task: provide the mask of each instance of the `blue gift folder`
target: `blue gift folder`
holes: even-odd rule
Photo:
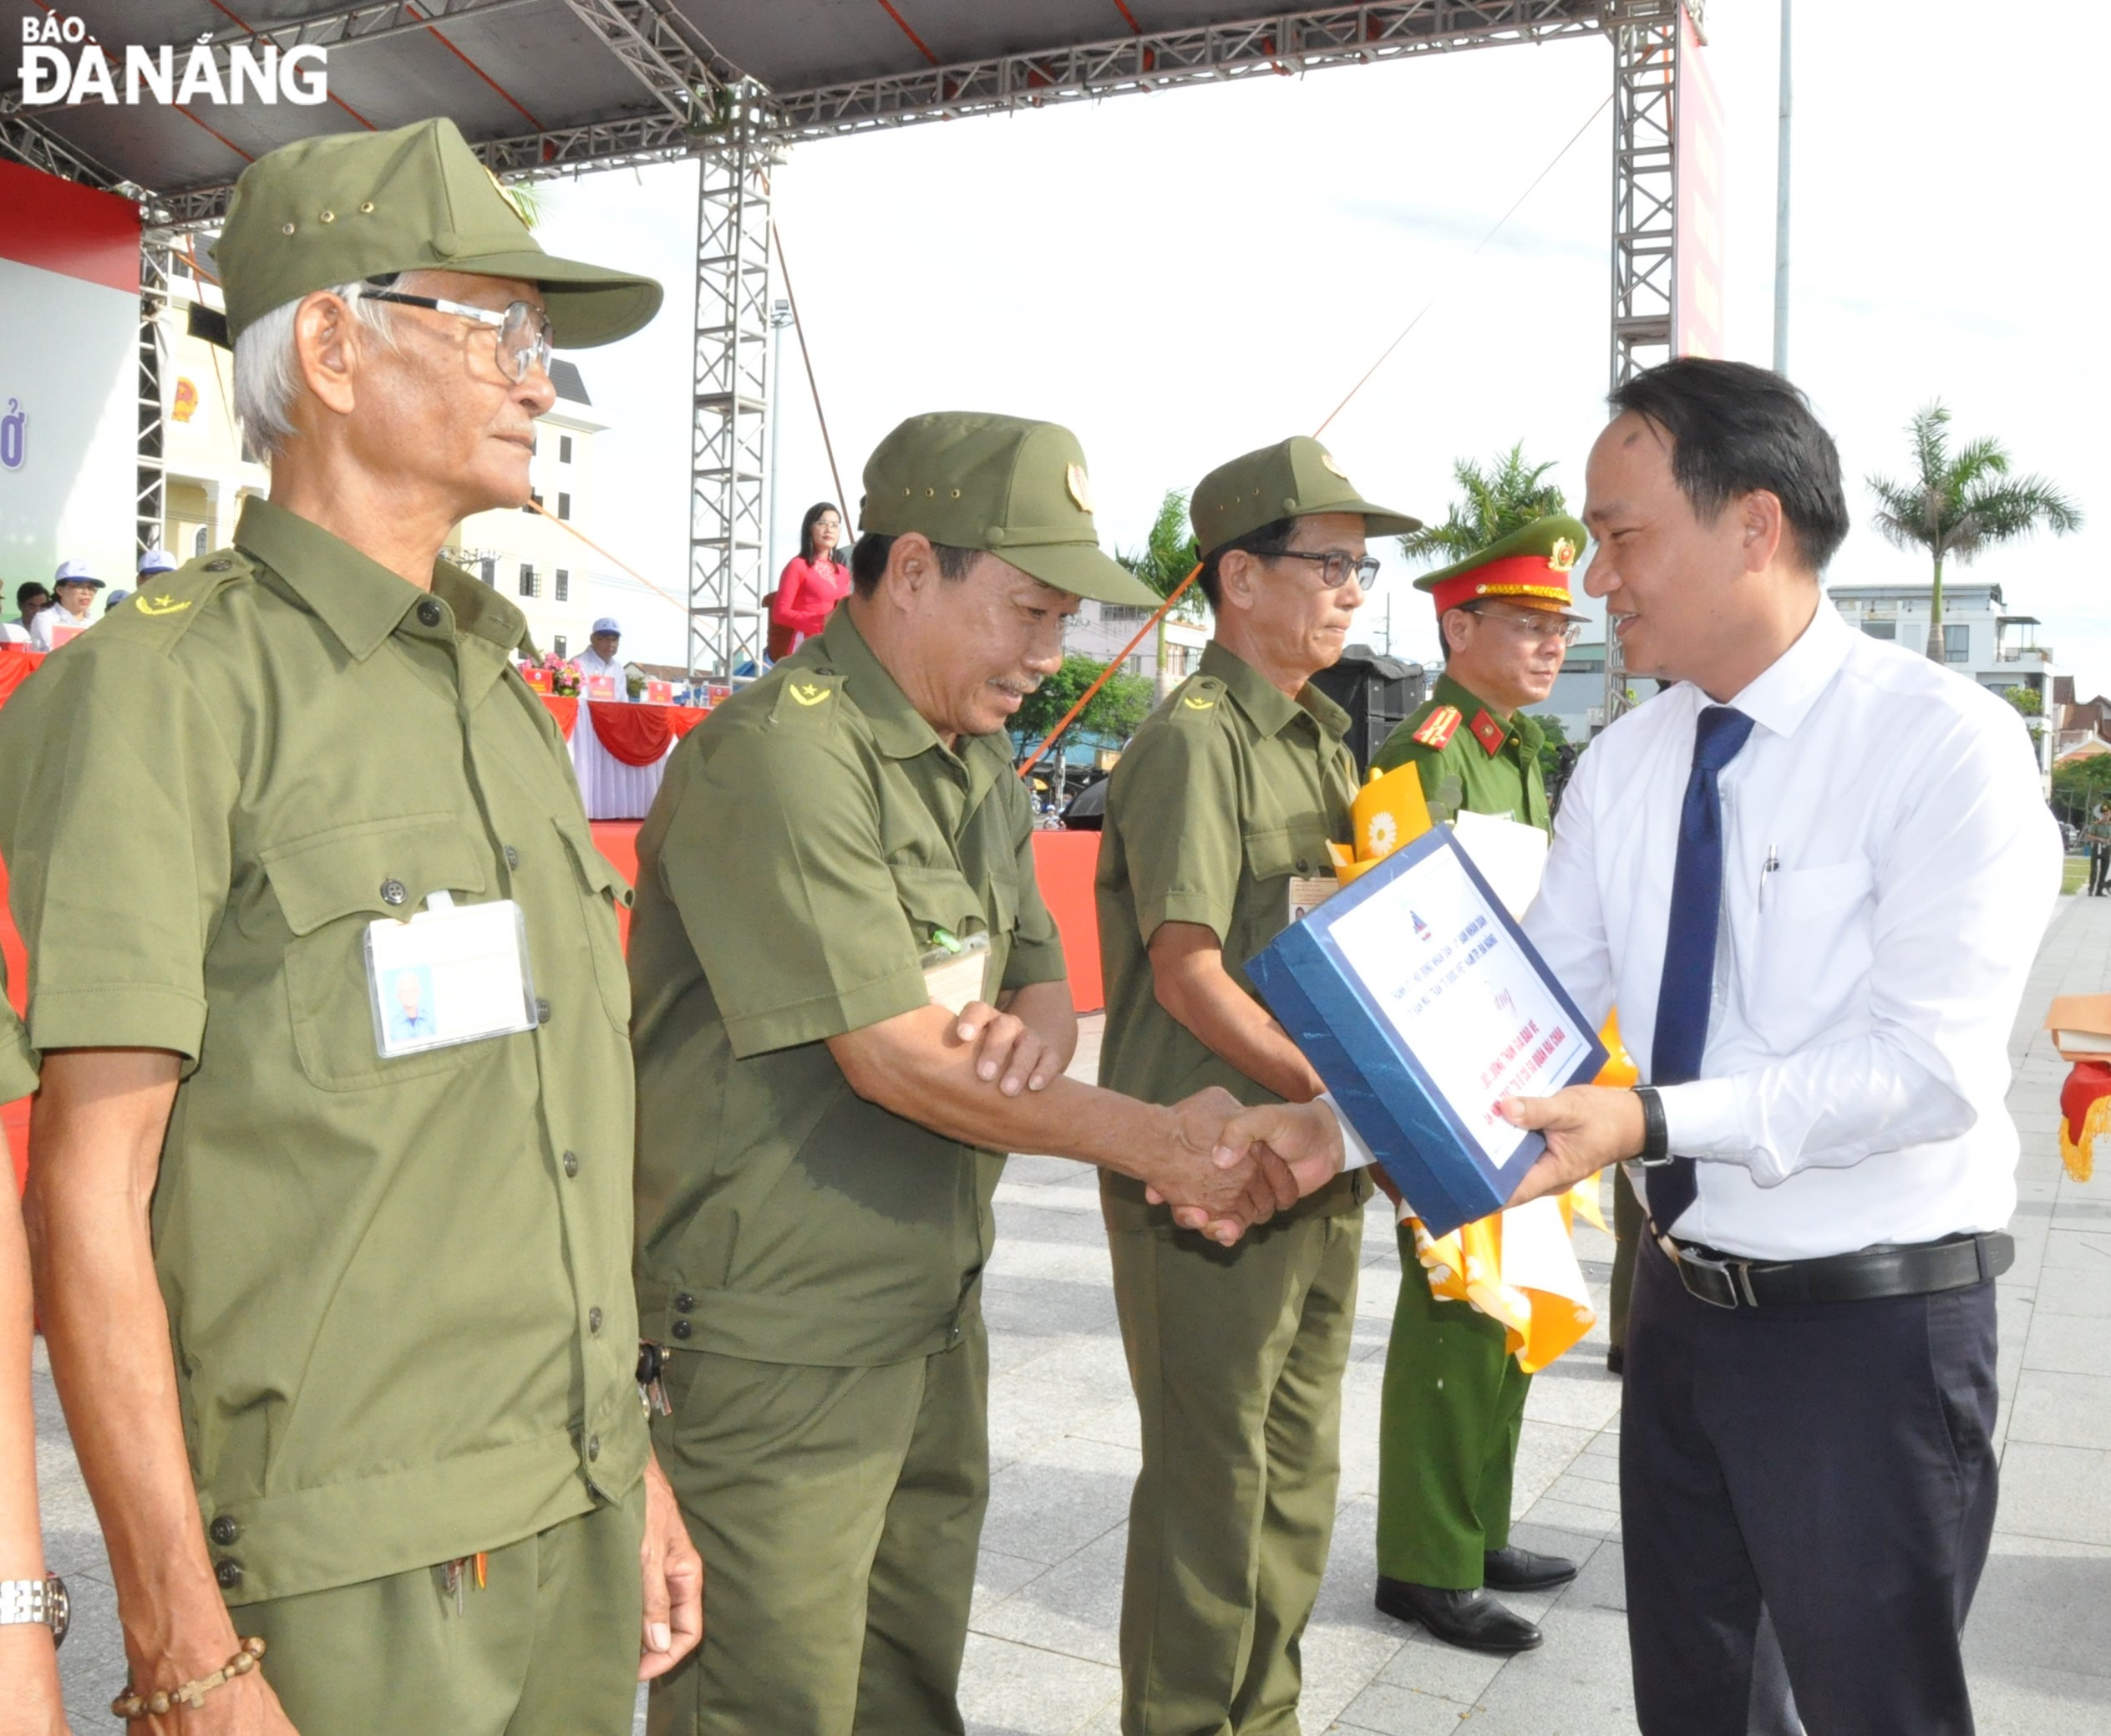
[[[1441,850],[1456,853],[1492,916],[1535,967],[1579,1032],[1591,1032],[1589,1021],[1557,982],[1446,825],[1440,825],[1399,850],[1285,931],[1244,966],[1248,976],[1432,1235],[1441,1236],[1502,1207],[1545,1144],[1532,1132],[1500,1166],[1446,1102],[1420,1062],[1399,1038],[1332,937],[1332,926]],[[1595,1078],[1608,1056],[1594,1036],[1565,1074],[1548,1079],[1547,1089]]]

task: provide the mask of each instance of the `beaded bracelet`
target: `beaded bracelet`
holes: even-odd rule
[[[254,1671],[266,1649],[266,1641],[257,1636],[242,1640],[240,1650],[219,1670],[184,1683],[173,1690],[159,1690],[142,1696],[129,1685],[110,1705],[113,1715],[127,1722],[165,1715],[180,1703],[198,1709],[208,1693],[230,1681]]]

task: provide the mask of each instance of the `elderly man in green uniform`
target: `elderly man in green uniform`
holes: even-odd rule
[[[1410,1226],[1398,1226],[1402,1275],[1384,1378],[1380,1464],[1377,1607],[1456,1646],[1505,1654],[1540,1645],[1538,1628],[1489,1595],[1489,1590],[1538,1591],[1565,1583],[1576,1574],[1574,1564],[1509,1544],[1512,1474],[1530,1378],[1507,1351],[1504,1324],[1465,1302],[1434,1297],[1418,1259]],[[1375,758],[1379,767],[1415,764],[1425,794],[1459,808],[1551,830],[1548,802],[1538,756],[1542,731],[1522,708],[1547,698],[1577,630],[1568,577],[1588,534],[1575,519],[1544,517],[1472,556],[1414,581],[1434,596],[1447,660],[1431,701],[1398,727]]]
[[[981,1278],[994,1234],[991,1201],[1006,1151],[1052,1153],[1105,1165],[1157,1188],[1225,1236],[1297,1198],[1252,1163],[1219,1168],[1215,1138],[1237,1104],[1219,1090],[1160,1109],[1063,1078],[1077,1033],[1059,938],[1035,881],[1030,806],[1004,728],[1028,693],[1061,664],[1063,624],[1083,598],[1145,605],[1151,595],[1097,548],[1084,457],[1068,429],[1002,415],[919,415],[896,428],[868,461],[851,596],[821,633],[720,709],[677,749],[640,838],[641,891],[630,953],[639,1079],[638,1303],[646,1332],[667,1352],[657,1449],[713,1571],[710,1631],[698,1655],[654,1687],[648,1726],[656,1736],[891,1736],[962,1730],[956,1696],[988,1480]]]
[[[1357,770],[1343,739],[1348,717],[1309,683],[1341,657],[1352,618],[1377,570],[1365,539],[1414,529],[1417,520],[1365,501],[1316,439],[1300,436],[1236,459],[1204,478],[1190,504],[1215,627],[1199,670],[1145,720],[1112,774],[1096,879],[1107,1008],[1100,1078],[1113,1088],[1162,1104],[1214,1085],[1249,1104],[1314,1099],[1323,1089],[1313,1069],[1258,1001],[1241,967],[1332,881],[1328,842],[1347,840]],[[1350,1348],[1366,1177],[1337,1175],[1269,1226],[1228,1249],[1180,1228],[1128,1177],[1101,1178],[1118,1305],[1142,1427],[1143,1465],[1132,1501],[1120,1637],[1125,1733],[1296,1731],[1300,1644],[1329,1551],[1338,1473],[1339,1383]]]
[[[523,617],[498,594],[437,558],[450,529],[469,513],[526,501],[535,419],[551,407],[550,345],[608,343],[645,324],[662,298],[651,280],[546,256],[449,122],[307,140],[263,157],[242,175],[218,250],[242,419],[272,459],[271,498],[246,505],[231,548],[158,579],[51,662],[0,714],[0,841],[33,973],[28,1027],[44,1058],[30,1206],[52,1363],[111,1556],[131,1678],[120,1713],[184,1736],[434,1731],[556,1736],[627,1729],[637,1679],[670,1667],[698,1632],[702,1571],[650,1455],[629,1280],[632,1099],[627,993],[615,912],[628,891],[595,850],[560,737],[512,661],[528,647]],[[403,972],[426,973],[438,1030],[410,1039],[389,1033],[390,987]]]

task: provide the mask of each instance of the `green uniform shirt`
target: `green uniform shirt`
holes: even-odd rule
[[[1347,841],[1357,769],[1343,739],[1348,716],[1309,684],[1294,702],[1215,640],[1205,648],[1199,673],[1181,684],[1138,730],[1110,778],[1095,884],[1106,1004],[1099,1083],[1154,1104],[1169,1104],[1215,1084],[1251,1105],[1282,1100],[1216,1054],[1157,1003],[1148,952],[1150,937],[1167,921],[1200,924],[1218,934],[1227,972],[1251,994],[1243,965],[1287,925],[1291,879],[1333,875],[1327,841]],[[1368,1179],[1360,1172],[1337,1178],[1293,1208],[1290,1216],[1356,1211],[1369,1191]],[[1102,1187],[1141,1205],[1144,1185],[1109,1171]]]
[[[1503,723],[1491,708],[1447,673],[1440,677],[1432,698],[1395,728],[1374,757],[1373,765],[1388,771],[1410,761],[1416,766],[1425,799],[1437,799],[1444,779],[1457,777],[1463,795],[1459,805],[1467,811],[1510,819],[1551,832],[1549,804],[1538,756],[1544,738],[1540,723],[1520,711]],[[1439,746],[1414,739],[1418,731],[1444,735],[1449,737]],[[1446,707],[1457,715],[1440,719],[1434,733],[1426,728]]]
[[[647,1454],[627,1269],[632,1118],[627,992],[613,908],[628,892],[594,847],[560,736],[510,661],[525,642],[523,617],[494,591],[442,563],[429,596],[298,516],[252,499],[230,551],[158,581],[54,656],[0,713],[0,841],[33,970],[28,1028],[38,1048],[138,1045],[185,1057],[151,1212],[155,1257],[170,1318],[185,1437],[221,1586],[233,1604],[323,1590],[503,1546],[631,1490]],[[363,942],[369,922],[414,913],[431,891],[520,903],[543,1024],[538,1030],[387,1060],[378,1058]]]
[[[995,1233],[990,1203],[1004,1158],[947,1139],[856,1095],[824,1040],[931,1004],[921,962],[938,932],[990,939],[984,996],[1065,977],[1060,941],[1034,879],[1030,805],[1002,736],[965,739],[948,751],[840,608],[822,634],[718,710],[677,749],[639,840],[641,892],[630,948],[639,1088],[637,1268],[640,1319],[656,1342],[757,1360],[822,1366],[874,1365],[932,1354],[958,1340]]]
[[[0,1104],[11,1103],[33,1094],[38,1088],[38,1058],[29,1043],[27,1030],[8,999],[8,980],[5,960],[0,957]],[[0,1174],[0,1182],[10,1179]]]

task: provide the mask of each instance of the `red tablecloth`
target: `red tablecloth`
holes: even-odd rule
[[[546,695],[540,696],[566,740],[572,739],[580,708],[584,703],[597,740],[611,756],[627,765],[640,767],[652,764],[710,713],[703,708],[595,700]]]

